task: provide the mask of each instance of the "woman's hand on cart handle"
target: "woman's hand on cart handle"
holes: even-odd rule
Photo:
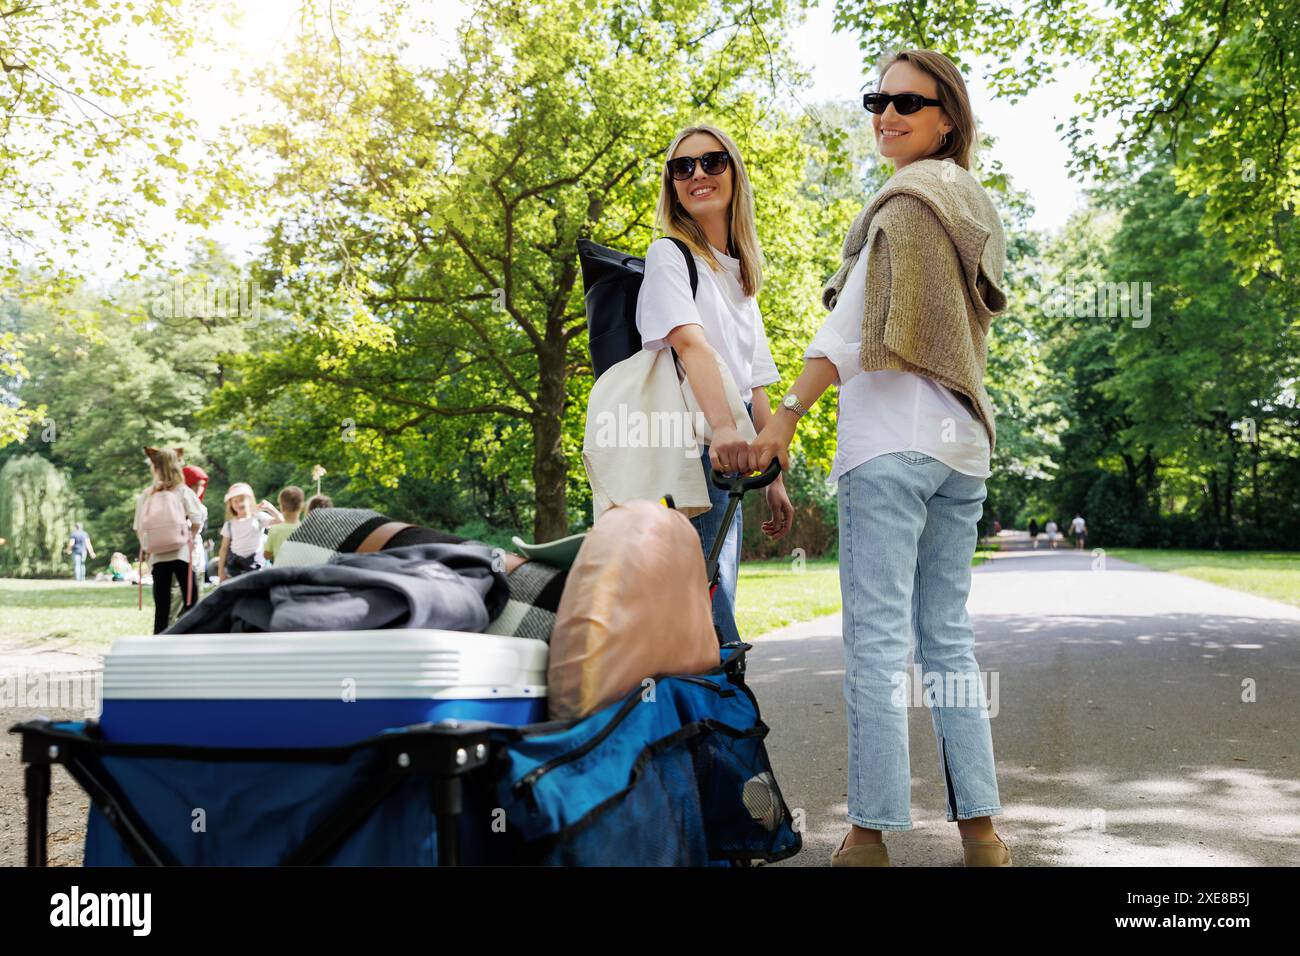
[[[764,467],[774,456],[778,458],[783,469],[789,470],[788,450],[801,415],[782,403],[769,416],[759,436],[751,445],[750,458],[747,464],[754,468]],[[805,409],[810,409],[832,383],[837,381],[837,367],[825,356],[816,356],[805,360],[803,370],[790,389]]]
[[[744,471],[748,457],[750,446],[734,427],[724,427],[714,430],[710,451],[710,461],[713,469],[724,473]]]
[[[749,445],[748,458],[744,465],[751,471],[767,467],[773,459],[777,459],[783,471],[788,470],[789,466],[788,448],[793,435],[781,417],[773,416],[755,440]]]
[[[729,474],[717,469],[711,470],[711,480],[715,487],[732,492],[744,493],[749,491],[767,487],[774,483],[781,481],[781,469],[779,461],[774,458],[762,472],[755,475],[752,470],[737,469],[734,474]]]

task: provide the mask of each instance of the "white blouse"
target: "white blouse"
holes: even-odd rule
[[[670,347],[666,337],[675,327],[694,323],[702,327],[706,339],[729,369],[744,401],[749,401],[752,388],[778,383],[780,378],[770,351],[761,315],[755,298],[744,294],[740,281],[740,261],[713,248],[714,254],[722,268],[716,273],[700,255],[694,255],[699,279],[697,294],[692,298],[687,264],[680,249],[669,238],[660,238],[651,243],[647,252],[645,271],[636,306],[636,324],[646,351]]]
[[[859,356],[866,287],[867,256],[864,251],[850,273],[830,315],[804,353],[804,358],[825,357],[835,364],[839,386],[837,417],[837,451],[827,483],[835,484],[843,473],[881,454],[911,450],[930,455],[959,472],[984,479],[991,475],[989,442],[985,427],[957,393],[925,376],[897,370],[862,371]]]

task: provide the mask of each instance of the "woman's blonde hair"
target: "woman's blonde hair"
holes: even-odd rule
[[[184,483],[184,477],[174,451],[170,449],[145,446],[144,450],[159,475],[158,484],[162,489],[170,489]]]
[[[976,124],[965,82],[958,67],[945,55],[929,49],[911,49],[887,54],[879,60],[876,88],[878,92],[884,76],[891,66],[900,61],[908,62],[934,79],[941,108],[953,124],[944,144],[926,158],[943,160],[950,158],[968,171],[972,169],[977,143]]]
[[[661,174],[661,189],[655,215],[656,228],[661,234],[680,239],[709,263],[715,272],[721,267],[701,226],[680,203],[667,163],[684,139],[695,134],[707,134],[715,137],[730,156],[730,168],[734,171],[732,193],[728,217],[729,242],[740,264],[740,284],[746,296],[755,296],[761,286],[762,272],[762,252],[755,225],[753,189],[738,148],[734,141],[717,127],[697,124],[678,133],[667,150]]]

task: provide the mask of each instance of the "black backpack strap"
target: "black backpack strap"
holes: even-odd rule
[[[684,241],[676,237],[668,237],[679,249],[685,258],[687,265],[693,299],[697,293],[698,281],[697,267],[692,252]],[[670,346],[675,365],[680,361],[675,350]]]
[[[684,241],[678,238],[669,236],[668,238],[679,248],[685,258],[688,269],[690,285],[693,297],[697,294],[698,278],[697,267],[692,253],[690,249]]]

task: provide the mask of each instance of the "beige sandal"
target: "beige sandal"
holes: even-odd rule
[[[831,859],[831,867],[864,866],[890,866],[887,848],[883,842],[877,843],[861,844],[846,848],[843,843],[848,839],[846,835],[839,848],[833,852]]]
[[[1009,849],[999,836],[995,835],[995,840],[984,840],[962,839],[964,858],[964,865],[968,867],[977,866],[1013,866]]]

